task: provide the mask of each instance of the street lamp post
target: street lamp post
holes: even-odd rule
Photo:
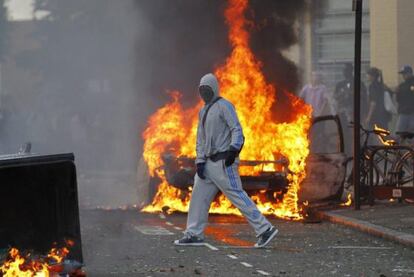
[[[362,28],[362,14],[363,0],[353,0],[353,9],[355,12],[355,44],[354,67],[354,100],[353,119],[354,123],[353,138],[353,155],[354,157],[353,162],[353,166],[354,200],[355,198],[354,205],[356,210],[360,209],[360,141],[360,108],[361,74],[361,50]]]

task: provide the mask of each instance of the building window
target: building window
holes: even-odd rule
[[[313,31],[312,42],[312,61],[315,69],[322,73],[325,84],[333,91],[336,83],[343,79],[342,74],[342,70],[345,63],[353,63],[354,57],[354,42],[355,14],[352,10],[352,1],[336,0],[324,0],[318,2],[317,12],[314,15],[312,27]],[[369,18],[369,0],[364,0],[363,24],[362,47],[362,72],[365,72],[370,63],[370,41]]]

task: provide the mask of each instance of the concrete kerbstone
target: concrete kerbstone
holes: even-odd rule
[[[377,225],[362,220],[356,219],[338,214],[333,211],[322,211],[318,213],[321,218],[329,221],[335,223],[345,225],[366,233],[383,238],[405,245],[414,248],[414,235],[408,234]]]

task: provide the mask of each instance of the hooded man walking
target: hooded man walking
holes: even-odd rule
[[[259,240],[254,247],[265,247],[274,237],[279,232],[261,213],[243,189],[238,171],[239,161],[238,155],[244,143],[243,132],[234,107],[230,102],[220,97],[218,82],[215,76],[211,73],[202,77],[199,86],[199,93],[205,104],[199,114],[196,148],[197,155],[196,160],[197,172],[194,183],[187,220],[187,227],[184,233],[184,237],[173,242],[177,245],[202,245],[204,241],[204,230],[208,222],[208,214],[211,203],[219,190],[238,208],[253,228]]]

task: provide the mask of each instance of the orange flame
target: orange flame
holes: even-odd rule
[[[69,253],[69,247],[73,247],[73,241],[67,240],[67,247],[59,248],[52,248],[48,254],[47,258],[43,258],[35,259],[31,257],[31,254],[21,255],[19,250],[15,248],[11,248],[9,251],[9,257],[3,264],[0,268],[0,275],[4,277],[47,277],[52,276],[52,273],[61,271],[63,268],[55,265],[61,263]]]
[[[47,264],[45,263],[33,261],[27,263],[26,258],[22,257],[18,249],[12,248],[9,252],[10,260],[6,261],[1,267],[2,276],[5,277],[45,277],[50,276]]]
[[[291,122],[277,123],[273,121],[273,108],[276,101],[276,87],[267,83],[261,69],[261,64],[255,57],[249,46],[249,34],[246,28],[246,19],[244,15],[248,5],[248,0],[230,0],[228,7],[225,12],[226,21],[229,27],[229,40],[233,51],[224,64],[214,71],[220,83],[221,95],[235,105],[245,136],[245,143],[240,159],[245,160],[260,160],[271,161],[276,160],[282,156],[287,158],[289,162],[288,168],[290,172],[287,177],[289,182],[288,192],[283,196],[283,201],[276,203],[265,201],[258,194],[252,197],[261,212],[265,214],[272,214],[282,218],[302,219],[301,210],[298,204],[298,194],[301,183],[305,177],[305,161],[309,153],[309,143],[307,135],[311,122],[311,108],[293,94],[288,94],[295,117]],[[198,111],[203,105],[201,100],[196,107],[189,109],[184,109],[179,102],[180,93],[172,92],[172,102],[159,109],[149,120],[149,124],[143,135],[145,141],[143,156],[148,165],[151,176],[157,176],[163,180],[151,205],[144,208],[144,212],[158,212],[166,205],[173,211],[188,211],[190,195],[183,196],[180,190],[168,185],[162,168],[163,162],[161,158],[162,153],[170,152],[178,156],[195,157],[196,128],[198,119]],[[220,196],[219,201],[212,203],[210,213],[233,214],[241,214],[224,196]],[[265,167],[259,166],[249,167],[245,166],[240,168],[241,175],[256,175],[263,171],[276,171],[275,165],[269,163]]]
[[[383,145],[390,146],[391,146],[396,144],[396,141],[392,139],[387,139],[386,136],[390,135],[390,131],[387,130],[382,128],[375,124],[374,125],[374,129],[377,133],[377,136]]]
[[[347,197],[347,201],[341,204],[341,206],[351,206],[352,202],[352,194],[350,193],[348,193]]]

